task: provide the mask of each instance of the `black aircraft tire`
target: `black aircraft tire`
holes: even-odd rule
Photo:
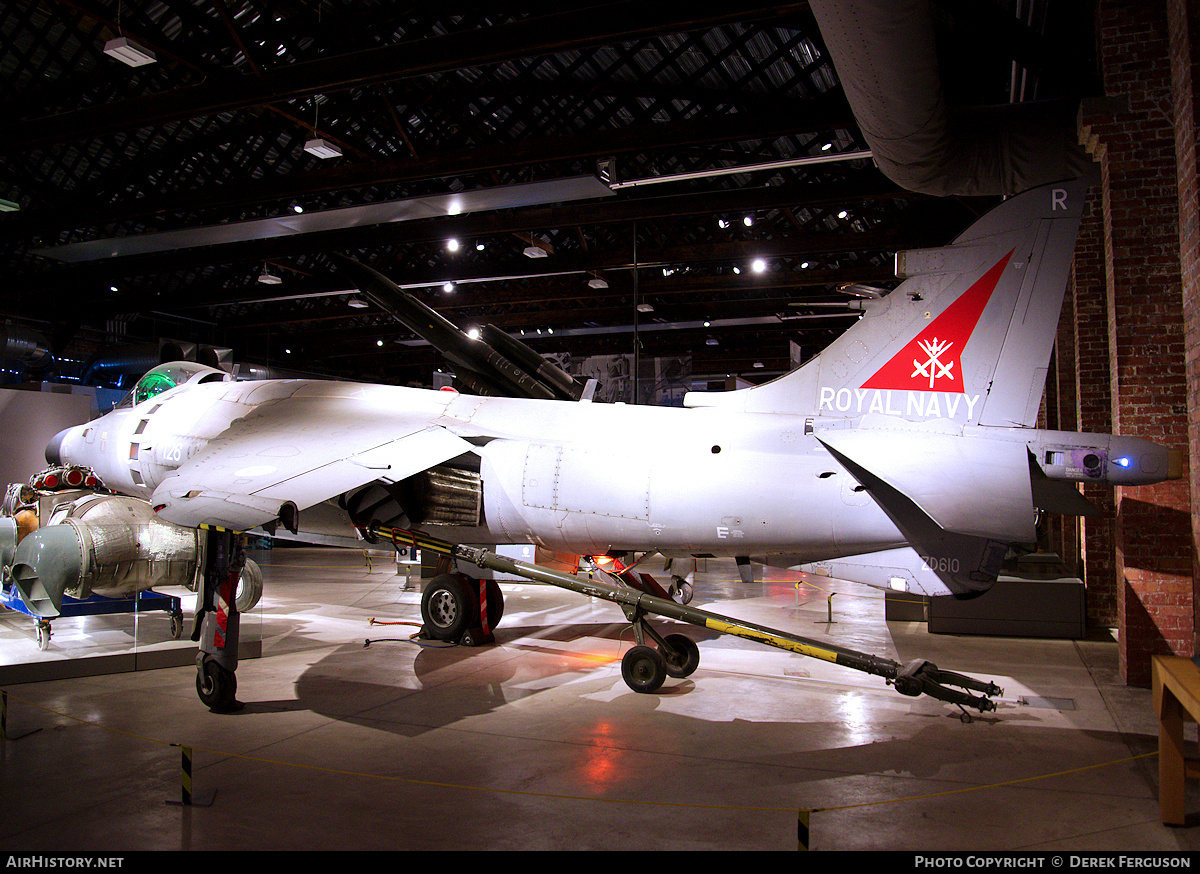
[[[504,601],[503,594],[498,584],[493,580],[485,580],[488,611],[488,620],[489,630],[494,632],[503,617],[504,607]]]
[[[665,642],[676,654],[670,654],[662,650],[666,673],[672,678],[682,678],[690,676],[698,668],[700,656],[697,644],[689,638],[681,634],[671,634],[664,637]]]
[[[421,602],[421,612],[424,630],[429,637],[436,640],[457,641],[470,625],[472,616],[478,625],[478,597],[470,597],[467,579],[457,574],[443,574],[433,579],[423,592]]]
[[[622,659],[622,675],[625,682],[633,691],[644,694],[653,693],[661,687],[667,675],[666,664],[658,650],[652,647],[639,645],[628,650]]]
[[[218,712],[230,709],[235,701],[237,684],[236,673],[228,670],[209,658],[198,668],[196,682],[197,693],[202,703],[210,709]]]

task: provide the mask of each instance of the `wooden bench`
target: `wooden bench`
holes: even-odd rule
[[[1185,784],[1187,778],[1200,778],[1200,761],[1186,757],[1184,753],[1184,721],[1200,722],[1200,669],[1190,658],[1175,656],[1153,656],[1152,663],[1154,708],[1159,721],[1159,796],[1161,821],[1167,825],[1185,825]]]

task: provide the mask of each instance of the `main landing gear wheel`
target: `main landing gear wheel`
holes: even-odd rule
[[[213,660],[209,659],[203,662],[198,668],[196,683],[197,694],[204,705],[217,712],[227,711],[231,709],[235,700],[237,684],[236,673],[223,667]]]
[[[657,649],[643,645],[637,645],[627,651],[622,659],[622,676],[626,684],[633,690],[640,693],[652,693],[661,687],[667,675],[667,666],[663,657]]]
[[[424,631],[431,639],[447,641],[459,641],[469,630],[481,628],[482,624],[477,582],[461,574],[454,573],[440,575],[432,580],[422,593],[421,610]],[[493,580],[485,580],[488,614],[488,629],[493,632],[503,616],[503,597],[499,585]]]

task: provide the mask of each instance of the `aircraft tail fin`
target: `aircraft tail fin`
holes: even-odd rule
[[[684,406],[726,406],[753,411],[850,418],[875,413],[916,421],[947,419],[963,424],[1030,426],[1035,425],[1088,185],[1084,179],[1030,189],[989,211],[946,247],[897,253],[897,275],[905,280],[882,299],[863,301],[864,316],[823,351],[796,371],[762,386],[731,393],[688,393]]]

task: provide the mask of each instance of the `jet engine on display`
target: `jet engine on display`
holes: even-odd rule
[[[33,476],[29,484],[11,484],[7,490],[0,522],[0,604],[33,617],[39,649],[48,648],[52,620],[58,617],[165,609],[169,615],[171,636],[178,639],[183,629],[179,599],[153,590],[177,586],[195,593],[204,561],[204,541],[197,530],[177,526],[155,516],[145,499],[107,492],[88,468],[55,466]],[[254,608],[262,592],[262,569],[247,559],[239,583],[238,607],[244,612]]]
[[[426,587],[422,611],[431,634],[470,613],[487,625],[489,596],[461,568],[497,566],[485,547],[518,542],[585,556],[658,553],[668,558],[740,557],[926,596],[972,596],[992,586],[1007,552],[1034,544],[1038,512],[1088,513],[1077,482],[1132,486],[1181,476],[1182,454],[1136,437],[1038,430],[1037,418],[1087,186],[1072,181],[1030,190],[997,206],[944,248],[897,253],[898,288],[858,304],[864,316],[800,369],[764,385],[730,392],[688,393],[683,408],[591,403],[585,394],[499,397],[391,386],[299,379],[239,383],[218,369],[183,362],[154,369],[119,408],[88,424],[64,430],[47,447],[48,462],[89,466],[109,489],[148,501],[158,519],[208,533],[202,601],[206,610],[197,688],[210,707],[232,703],[237,653],[227,645],[230,578],[243,559],[232,532],[286,530],[299,539],[351,545],[382,536],[432,545],[458,564]],[[650,594],[624,606],[640,642],[623,665],[627,683],[642,692],[658,687],[664,668],[675,677],[694,671],[698,654],[680,634],[661,638],[643,621],[647,603],[661,613],[677,609]],[[937,689],[949,674],[928,666],[900,672],[888,665],[879,670],[902,691]],[[392,283],[357,264],[346,271],[388,311],[398,309]],[[728,623],[695,614],[683,618],[727,630]],[[646,582],[634,571],[621,581],[636,588]],[[659,648],[641,644],[645,632]]]

